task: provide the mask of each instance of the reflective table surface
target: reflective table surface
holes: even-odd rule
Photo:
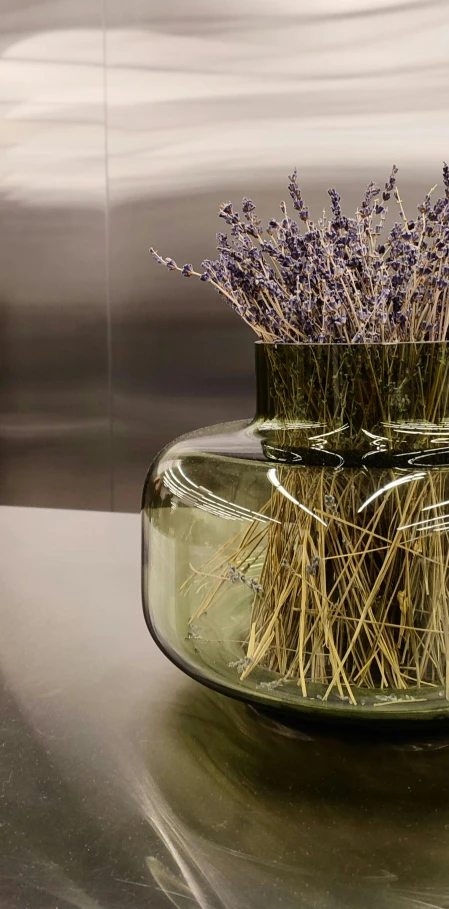
[[[435,909],[449,907],[449,733],[388,741],[308,728],[291,729],[196,685],[171,666],[156,648],[146,631],[140,605],[140,524],[136,515],[0,508],[0,653],[2,678],[0,760],[0,905],[6,909],[149,909],[200,907],[204,909],[298,909],[360,909]]]

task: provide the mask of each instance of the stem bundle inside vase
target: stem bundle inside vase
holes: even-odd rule
[[[374,513],[360,520],[358,510],[360,486],[366,496],[366,475],[355,471],[350,483],[338,475],[330,483],[321,470],[284,469],[280,473],[282,486],[299,502],[306,501],[313,514],[325,519],[325,526],[305,512],[301,513],[282,491],[274,494],[269,513],[281,523],[270,524],[265,557],[260,579],[263,592],[254,598],[251,649],[245,654],[252,659],[241,674],[244,679],[259,663],[286,678],[297,679],[306,697],[308,681],[326,684],[325,699],[333,689],[355,701],[353,688],[386,688],[405,689],[426,684],[446,685],[447,588],[449,557],[448,538],[430,533],[415,540],[412,533],[398,533],[398,527],[419,522],[423,502],[445,494],[439,477],[435,486],[432,477],[388,490]],[[374,481],[384,488],[392,482],[391,471],[378,473]],[[244,546],[232,557],[245,560]],[[331,510],[324,505],[326,498],[334,503]]]

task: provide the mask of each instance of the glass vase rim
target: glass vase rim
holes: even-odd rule
[[[254,343],[255,347],[268,348],[301,348],[320,349],[334,348],[338,349],[359,348],[382,349],[396,347],[439,346],[449,346],[449,340],[439,340],[433,341],[427,340],[405,341],[371,342],[338,342],[334,341],[318,342],[300,342],[270,341],[266,342],[261,339],[257,339]]]

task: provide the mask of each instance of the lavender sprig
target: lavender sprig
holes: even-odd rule
[[[289,217],[286,202],[280,204],[281,217],[270,219],[264,231],[253,201],[244,197],[241,217],[230,202],[220,205],[219,215],[230,231],[217,233],[217,259],[202,261],[202,272],[195,271],[190,263],[180,268],[172,258],[163,259],[153,248],[149,251],[158,263],[170,270],[210,283],[262,340],[290,342],[375,342],[445,340],[449,335],[449,166],[443,165],[444,196],[432,205],[431,190],[418,207],[417,217],[409,219],[406,215],[396,180],[398,168],[394,165],[382,191],[371,181],[353,218],[344,215],[339,194],[334,188],[329,190],[331,213],[313,222],[298,185],[297,170],[289,178],[288,188],[297,220]],[[387,204],[392,196],[398,208],[400,220],[386,233]]]

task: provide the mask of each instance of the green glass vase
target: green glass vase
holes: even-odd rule
[[[143,493],[143,601],[147,624],[158,645],[175,664],[197,680],[224,693],[273,710],[326,718],[401,722],[449,717],[449,348],[446,343],[350,344],[256,344],[257,410],[253,420],[214,426],[182,437],[160,453],[148,474]]]

